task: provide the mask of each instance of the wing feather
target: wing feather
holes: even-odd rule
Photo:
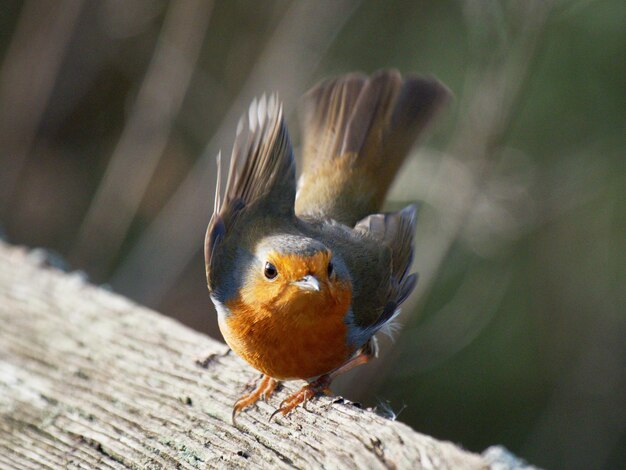
[[[214,285],[215,260],[220,244],[232,229],[240,213],[253,205],[265,204],[267,209],[279,217],[293,214],[295,194],[295,162],[283,116],[282,106],[273,94],[268,100],[264,95],[260,100],[254,100],[247,113],[238,124],[237,133],[230,160],[226,188],[222,195],[222,163],[220,153],[217,158],[217,178],[214,211],[208,226],[205,242],[205,260],[207,279],[210,291]]]
[[[373,334],[393,319],[397,315],[399,307],[408,297],[415,287],[417,280],[417,274],[408,274],[413,258],[413,240],[417,216],[416,206],[410,205],[398,212],[382,214],[372,214],[355,225],[355,232],[364,232],[383,243],[391,252],[391,274],[387,294],[387,301],[379,317],[367,329]]]

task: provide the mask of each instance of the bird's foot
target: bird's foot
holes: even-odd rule
[[[285,416],[298,406],[303,405],[310,399],[322,393],[328,395],[332,393],[329,388],[331,381],[330,375],[325,375],[320,377],[316,380],[304,386],[299,390],[282,401],[278,409],[273,412],[269,419],[271,421],[274,416],[279,413]]]
[[[255,403],[260,399],[267,401],[277,386],[278,385],[278,381],[268,376],[263,375],[256,388],[251,392],[241,397],[234,405],[232,413],[232,420],[233,424],[236,424],[236,415],[243,409]]]

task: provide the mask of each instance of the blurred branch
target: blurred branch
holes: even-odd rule
[[[259,57],[248,78],[213,137],[209,141],[204,152],[181,185],[153,223],[149,226],[111,280],[112,287],[121,292],[132,292],[134,298],[149,305],[155,305],[173,284],[184,269],[200,249],[210,214],[209,209],[215,183],[208,178],[214,174],[214,159],[221,145],[234,139],[236,121],[247,108],[251,99],[257,94],[267,91],[278,90],[283,100],[286,114],[293,108],[298,97],[308,87],[311,74],[338,33],[359,4],[359,0],[343,0],[330,2],[295,2],[291,4],[266,47]]]
[[[2,161],[2,170],[0,174],[0,219],[6,222],[14,205],[15,193],[22,169],[35,141],[40,122],[51,94],[69,42],[71,38],[83,4],[83,0],[65,0],[57,2],[43,2],[36,0],[29,0],[23,6],[18,23],[0,70],[0,157]]]
[[[111,157],[105,174],[80,228],[78,237],[72,256],[96,276],[106,273],[117,254],[123,242],[143,196],[167,144],[173,121],[180,108],[197,61],[214,2],[199,0],[176,0],[170,4],[159,40],[130,115],[117,145]]]

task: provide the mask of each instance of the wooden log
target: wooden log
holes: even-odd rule
[[[289,384],[267,403],[263,403],[239,415],[238,428],[231,425],[231,407],[246,385],[258,375],[233,354],[227,354],[227,346],[110,292],[89,284],[79,275],[66,274],[46,266],[29,251],[0,243],[0,468],[358,468],[469,469],[488,468],[494,461],[416,432],[402,423],[391,421],[336,397],[322,397],[290,415],[268,422],[268,417],[286,394],[302,384]],[[199,365],[197,357],[208,357]]]

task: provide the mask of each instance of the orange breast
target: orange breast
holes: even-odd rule
[[[227,307],[232,314],[220,321],[220,327],[226,341],[233,350],[259,371],[276,379],[305,379],[324,374],[342,365],[354,352],[346,343],[347,328],[344,319],[350,304],[349,296],[319,312],[316,305],[299,305],[299,309],[314,309],[318,311],[288,311],[272,312],[260,306],[251,306],[238,299],[228,302]],[[303,318],[315,318],[315,321],[298,321]]]

